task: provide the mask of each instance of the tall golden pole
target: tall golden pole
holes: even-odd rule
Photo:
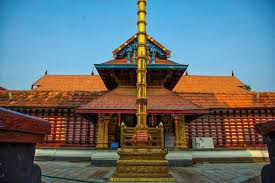
[[[160,132],[158,137],[155,133],[155,138],[160,139],[161,143],[155,146],[150,143],[150,136],[149,132],[150,130],[147,126],[146,122],[147,112],[147,98],[146,91],[147,87],[146,80],[146,32],[146,0],[138,0],[138,35],[137,33],[138,39],[137,66],[137,97],[136,101],[137,107],[137,122],[135,134],[133,134],[132,128],[127,128],[123,123],[121,126],[121,148],[119,148],[117,152],[120,157],[117,163],[116,171],[110,179],[111,181],[126,182],[145,182],[143,181],[152,182],[166,182],[177,181],[169,173],[168,161],[164,158],[168,152],[164,150],[163,131],[163,126],[161,122],[157,131],[155,128],[154,131]],[[132,139],[128,140],[129,135],[132,135]],[[133,144],[133,138],[137,140]]]
[[[136,101],[137,107],[137,125],[136,127],[138,131],[146,131],[147,127],[146,121],[147,113],[147,99],[146,90],[147,86],[146,81],[146,41],[147,43],[146,36],[146,0],[138,0],[138,24],[137,22],[138,30],[138,35],[137,33],[138,39],[138,44],[137,65],[137,97]]]

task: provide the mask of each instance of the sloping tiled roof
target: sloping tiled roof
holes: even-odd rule
[[[170,51],[161,44],[158,42],[153,38],[147,34],[146,37],[147,39],[151,41],[157,46],[161,49],[168,55],[170,55],[171,51]],[[135,39],[137,38],[137,34],[136,34],[130,38],[116,49],[113,52],[114,57],[121,49],[122,49]]]
[[[207,108],[270,108],[275,108],[275,92],[252,92],[242,88],[246,85],[235,77],[231,76],[182,76],[182,77],[172,91],[183,97],[202,107]]]
[[[44,75],[37,81],[33,84],[33,85],[34,90],[51,91],[49,90],[66,91],[107,91],[106,87],[105,87],[104,83],[99,75]]]
[[[173,61],[166,59],[161,59],[157,57],[155,63],[156,64],[172,65],[179,65],[179,64]],[[108,61],[102,64],[127,64],[127,58],[122,58],[120,59],[115,59]],[[133,64],[132,62],[131,64]]]
[[[119,87],[114,90],[96,99],[89,103],[78,108],[79,111],[83,110],[82,112],[86,110],[90,112],[93,110],[132,110],[134,113],[136,109],[136,87]],[[186,111],[190,110],[197,111],[197,113],[201,113],[198,111],[203,109],[189,101],[175,94],[168,90],[163,87],[148,87],[147,90],[148,103],[147,106],[148,112],[153,111]],[[204,112],[206,111],[201,111]]]
[[[0,91],[0,106],[5,107],[14,107],[18,106],[23,107],[77,107],[81,105],[85,104],[91,101],[99,96],[103,95],[106,92],[101,92],[79,91],[46,91],[26,90],[22,91],[14,90],[3,90],[5,91]]]
[[[189,75],[191,76],[182,76],[181,78],[176,85],[173,90],[173,92],[182,93],[186,92],[189,93],[191,92],[198,93],[248,93],[250,92],[242,88],[246,85],[243,83],[235,77],[233,76],[193,76]]]
[[[6,90],[6,89],[0,86],[0,90]]]
[[[233,94],[225,93],[179,93],[179,95],[185,98],[202,107],[207,108],[275,108],[275,92],[251,92],[249,93],[237,93]]]

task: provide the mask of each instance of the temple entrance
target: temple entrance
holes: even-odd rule
[[[170,129],[166,128],[168,129],[165,129],[165,148],[169,150],[174,149],[175,145],[175,137],[174,132]]]
[[[134,114],[112,114],[110,120],[108,124],[108,147],[112,149],[115,149],[120,147],[120,123],[123,122],[126,126],[127,127],[135,127],[137,122],[136,119],[136,115]],[[147,117],[147,126],[150,127],[154,127],[159,126],[160,121],[161,122],[163,123],[164,131],[165,148],[170,149],[174,149],[175,147],[175,126],[172,115],[157,114],[159,115],[150,115],[150,113]]]
[[[137,121],[136,114],[121,114],[121,121],[125,123],[124,124],[128,127],[135,127],[137,123]]]
[[[165,148],[168,149],[174,149],[175,145],[175,126],[173,118],[171,115],[148,115],[147,118],[147,126],[150,127],[154,127],[158,126],[161,121],[163,123],[164,131]]]
[[[135,127],[136,125],[136,115],[134,114],[112,114],[110,121],[108,124],[108,147],[112,149],[115,149],[120,147],[120,123],[122,122],[128,127]]]
[[[174,149],[175,145],[175,125],[173,119],[171,115],[165,115],[162,120],[163,121],[164,129],[165,146],[166,149],[171,150],[169,149]]]
[[[119,122],[118,118],[119,120],[119,115],[117,114],[113,114],[111,117],[111,119],[108,125],[108,147],[114,149],[118,148],[120,144],[120,129]]]
[[[176,148],[176,141],[175,120],[175,116],[167,114],[148,114],[147,119],[147,126],[150,128],[159,126],[160,122],[164,123],[163,124],[164,132],[164,147],[167,149],[171,150]],[[120,126],[122,122],[124,123],[126,127],[135,127],[136,123],[137,123],[137,119],[135,114],[112,114],[110,120],[108,124],[108,147],[112,149],[116,149],[120,147],[120,140],[121,136]],[[179,129],[178,133],[182,133],[180,131]],[[177,128],[180,128],[179,124]]]

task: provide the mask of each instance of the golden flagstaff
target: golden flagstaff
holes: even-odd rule
[[[138,32],[137,37],[138,35],[138,40],[137,65],[137,99],[136,103],[137,107],[137,126],[138,132],[147,132],[147,126],[146,122],[147,112],[147,97],[146,92],[147,88],[146,79],[146,64],[147,54],[146,47],[147,43],[146,36],[146,0],[139,0],[138,3]]]
[[[172,182],[177,180],[169,174],[168,162],[165,158],[167,152],[164,148],[164,143],[163,126],[161,122],[159,127],[148,128],[147,123],[147,97],[146,92],[147,88],[146,79],[146,72],[147,52],[146,45],[147,47],[146,32],[146,0],[138,0],[138,32],[137,37],[138,41],[137,56],[137,97],[136,101],[137,111],[136,113],[137,117],[137,123],[136,127],[126,127],[124,123],[121,126],[121,148],[118,149],[118,153],[121,157],[117,162],[117,166],[116,171],[110,180],[113,181],[146,181],[150,182],[154,181],[163,182]]]

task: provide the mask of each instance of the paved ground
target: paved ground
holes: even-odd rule
[[[205,163],[203,164],[198,164],[191,167],[176,167],[170,169],[171,174],[176,178],[178,182],[197,183],[215,183],[229,182],[236,183],[247,182],[249,179],[249,183],[256,182],[260,182],[259,176],[261,169],[264,164],[254,163],[226,163],[228,164],[217,163],[213,164]],[[89,164],[89,162],[76,162],[42,161],[35,161],[41,167],[42,171],[42,182],[49,183],[63,183],[67,182],[71,183],[88,182],[108,182],[108,178],[111,176],[115,169],[114,167],[94,167]]]

